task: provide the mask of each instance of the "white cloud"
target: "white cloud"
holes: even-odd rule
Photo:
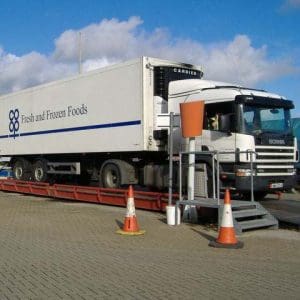
[[[299,9],[300,7],[300,0],[287,0],[285,1],[284,1],[281,7],[284,10]]]
[[[106,66],[115,63],[111,60],[108,60],[108,59],[104,57],[105,58],[93,59],[88,59],[83,62],[82,67],[82,68],[85,72],[93,70],[104,67]],[[116,63],[118,62],[117,60]]]
[[[298,7],[299,9],[300,5],[300,0],[287,0],[287,3],[292,7]]]
[[[1,94],[15,91],[57,79],[74,73],[75,69],[73,64],[67,64],[54,62],[48,57],[36,52],[32,52],[20,57],[4,52],[1,48],[0,55],[0,92]]]
[[[55,41],[56,48],[53,56],[58,60],[67,61],[72,61],[78,57],[79,31],[82,35],[83,54],[86,59],[97,59],[105,57],[108,59],[126,59],[130,53],[130,49],[133,49],[138,46],[138,40],[135,31],[142,22],[139,17],[132,17],[127,21],[119,21],[116,19],[109,20],[105,19],[98,24],[93,24],[81,29],[78,31],[72,30],[68,30],[61,34]]]
[[[68,30],[62,33],[55,41],[55,50],[48,56],[36,52],[32,52],[20,57],[6,52],[0,47],[0,94],[13,91],[70,75],[77,71],[78,49],[79,32],[81,32],[82,40],[82,56],[83,62],[82,66],[84,71],[90,70],[143,55],[187,62],[203,66],[206,78],[238,83],[246,85],[253,86],[260,82],[273,79],[294,72],[291,62],[282,59],[274,60],[269,59],[266,45],[256,49],[251,44],[251,40],[246,35],[237,35],[233,40],[216,44],[206,45],[194,40],[186,39],[177,39],[171,36],[166,29],[158,28],[151,32],[144,31],[142,27],[143,21],[138,17],[132,17],[125,21],[120,21],[116,19],[104,20],[96,24],[92,24],[79,30]]]
[[[296,11],[300,9],[300,0],[285,0],[278,9],[278,12],[281,13],[285,14],[290,13]]]
[[[290,62],[285,60],[274,60],[272,61],[267,58],[267,47],[263,46],[260,48],[254,48],[251,44],[250,39],[244,35],[238,35],[230,42],[224,45],[216,46],[212,49],[205,52],[205,62],[206,76],[213,79],[226,80],[224,81],[235,82],[245,85],[254,86],[262,81],[270,80],[285,75],[295,72],[294,68]]]

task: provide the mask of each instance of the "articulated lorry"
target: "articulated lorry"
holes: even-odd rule
[[[263,194],[273,190],[280,190],[293,188],[295,180],[295,163],[297,159],[297,143],[291,132],[290,109],[294,108],[292,102],[274,94],[235,85],[202,80],[203,72],[195,66],[187,64],[146,57],[86,73],[67,79],[35,87],[0,97],[0,155],[11,157],[11,165],[14,178],[21,180],[48,181],[56,176],[67,174],[79,177],[89,184],[96,183],[103,187],[115,188],[130,184],[138,184],[162,189],[168,186],[168,168],[169,112],[179,114],[179,103],[198,100],[205,100],[204,130],[202,136],[196,138],[196,151],[234,151],[234,154],[220,154],[220,178],[222,183],[229,184],[242,193],[249,193],[251,172],[250,166],[251,157],[243,151],[255,152],[253,162],[254,192]],[[185,149],[187,142],[182,138],[180,128],[174,126],[174,155]],[[200,155],[196,155],[196,163],[205,163],[208,180],[211,175],[211,159],[206,159]]]

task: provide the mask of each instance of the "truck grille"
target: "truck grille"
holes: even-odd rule
[[[258,163],[269,163],[290,162],[295,162],[296,157],[295,156],[294,148],[292,147],[288,147],[280,146],[282,147],[266,146],[256,146],[255,150],[256,152],[256,160],[254,160]]]
[[[287,176],[294,175],[294,164],[296,160],[296,155],[295,151],[293,147],[285,146],[256,146],[255,150],[256,152],[256,157],[255,161],[256,165],[257,176]]]

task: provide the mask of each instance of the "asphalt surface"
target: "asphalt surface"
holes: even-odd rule
[[[245,233],[239,239],[245,243],[244,248],[239,250],[217,249],[208,246],[209,241],[217,235],[216,231],[200,225],[182,224],[176,227],[166,225],[164,214],[137,210],[137,215],[141,228],[147,230],[144,236],[122,236],[115,233],[123,221],[125,214],[125,208],[72,202],[0,192],[0,299],[221,299],[300,299],[300,235],[298,231],[290,230],[262,230]]]
[[[259,202],[271,213],[281,222],[293,225],[300,230],[300,192],[295,190],[293,193],[283,193],[279,198],[277,195],[271,194],[267,195],[267,197]]]

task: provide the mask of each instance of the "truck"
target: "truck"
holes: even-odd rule
[[[0,129],[0,156],[11,158],[10,163],[14,179],[42,182],[50,181],[60,176],[73,175],[81,182],[109,188],[118,188],[125,185],[136,184],[164,190],[168,185],[169,156],[168,149],[170,134],[172,134],[175,156],[186,149],[187,141],[181,135],[180,124],[178,120],[170,133],[170,119],[171,111],[176,117],[180,114],[179,103],[198,100],[205,100],[205,109],[202,136],[196,138],[196,164],[204,163],[207,177],[206,185],[211,186],[212,162],[200,153],[207,151],[233,151],[234,154],[223,154],[219,156],[221,184],[229,184],[244,195],[250,192],[250,177],[253,176],[255,193],[262,194],[272,191],[292,188],[295,183],[295,163],[298,159],[297,144],[291,130],[290,110],[294,107],[293,102],[275,94],[226,83],[203,80],[202,69],[194,65],[146,57],[142,57],[137,59],[81,74],[62,80],[30,88],[0,97],[1,108]],[[174,173],[178,174],[178,167],[175,162]],[[244,151],[255,152],[253,157]],[[249,167],[253,159],[253,170]]]

